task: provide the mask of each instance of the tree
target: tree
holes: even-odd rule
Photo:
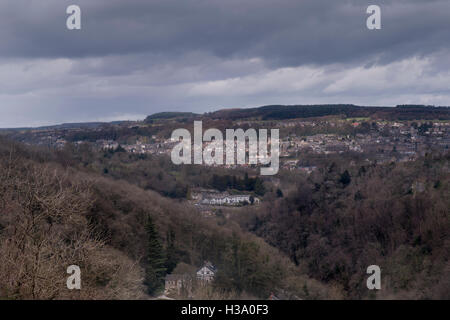
[[[246,189],[247,190],[249,190],[247,191],[251,190],[251,183],[247,172],[246,171],[244,178],[244,182],[243,182]]]
[[[120,145],[118,145],[118,146],[115,150],[114,152],[119,153],[123,153],[127,151]]]
[[[171,228],[167,233],[167,242],[166,255],[167,259],[165,264],[167,273],[172,273],[172,272],[175,268],[177,265],[176,250],[174,242],[175,240],[175,232]]]
[[[340,179],[339,180],[344,186],[345,188],[349,183],[350,185],[351,179],[351,177],[348,171],[346,169],[343,174],[342,172]]]
[[[277,196],[278,198],[282,198],[284,196],[282,190],[278,188],[276,191]]]
[[[257,178],[255,184],[254,188],[254,192],[258,195],[263,196],[265,193],[265,188],[261,179]]]
[[[166,261],[163,248],[155,225],[152,218],[149,215],[146,226],[146,229],[148,240],[147,266],[146,267],[145,282],[143,283],[147,286],[148,294],[154,294],[163,287],[165,274],[166,274],[166,269],[165,265]]]

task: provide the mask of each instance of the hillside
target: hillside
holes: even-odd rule
[[[152,191],[147,191],[127,182],[101,176],[88,169],[80,169],[65,162],[55,153],[41,149],[27,148],[22,145],[3,140],[0,144],[0,199],[0,252],[3,262],[0,266],[0,298],[7,299],[150,299],[144,284],[148,250],[145,224],[149,215],[154,220],[165,251],[167,272],[180,263],[197,266],[206,260],[213,261],[220,270],[213,291],[198,293],[197,298],[238,298],[243,295],[266,299],[271,292],[283,292],[286,297],[328,298],[334,295],[325,286],[305,276],[286,257],[257,237],[240,230],[238,225],[228,221],[202,219],[196,211],[182,203],[167,199]],[[83,290],[75,294],[65,289],[66,267],[73,264],[79,265],[82,271]],[[304,296],[304,287],[309,288],[308,296]]]
[[[170,159],[171,145],[166,139],[174,128],[185,127],[191,131],[193,119],[175,116],[145,124],[107,125],[94,129],[35,131],[9,136],[30,145],[0,139],[0,182],[1,200],[0,232],[1,254],[7,258],[4,268],[0,267],[0,290],[5,298],[75,298],[64,289],[65,264],[77,264],[89,271],[82,298],[153,298],[159,294],[164,276],[180,270],[194,270],[209,260],[219,271],[212,287],[194,292],[192,297],[198,299],[267,298],[272,292],[285,299],[345,298],[350,299],[392,298],[433,299],[448,298],[450,207],[449,162],[450,124],[446,121],[428,121],[435,116],[432,111],[421,116],[420,110],[434,110],[444,116],[448,109],[422,106],[399,106],[395,108],[370,108],[371,117],[397,118],[400,113],[422,117],[420,121],[376,120],[366,117],[346,118],[366,110],[355,106],[344,106],[337,111],[349,114],[290,121],[277,120],[260,123],[264,117],[276,117],[278,111],[289,108],[294,116],[328,112],[328,107],[271,106],[253,110],[226,110],[221,118],[213,119],[214,114],[203,114],[204,128],[256,127],[264,125],[281,127],[281,138],[285,147],[279,174],[274,177],[259,177],[257,167],[247,166],[234,167],[191,165],[174,165]],[[366,288],[366,267],[373,264],[382,266],[382,291],[375,293]],[[248,201],[233,207],[200,203],[206,198],[232,196],[248,196]],[[25,268],[8,273],[14,260],[21,261]],[[239,112],[245,120],[232,121],[232,115]],[[157,268],[159,273],[156,280],[148,276]],[[155,230],[156,238],[149,239],[149,229]],[[151,252],[157,252],[156,258],[149,259]],[[155,268],[151,261],[159,261]]]
[[[450,153],[445,155],[429,155],[414,162],[350,166],[344,163],[340,165],[333,163],[309,176],[297,180],[295,189],[287,197],[274,199],[258,211],[236,216],[241,225],[282,250],[311,277],[329,284],[340,286],[350,297],[360,299],[366,297],[367,291],[361,283],[366,267],[373,264],[382,266],[382,290],[378,293],[377,298],[426,299],[450,299],[450,284],[448,274],[450,270]]]

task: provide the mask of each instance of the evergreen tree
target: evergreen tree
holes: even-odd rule
[[[282,198],[284,196],[282,190],[278,188],[276,191],[277,196],[278,198]]]
[[[349,170],[345,170],[343,174],[341,174],[341,176],[339,180],[344,186],[345,187],[350,184],[351,180],[351,177],[348,171]]]
[[[247,172],[246,172],[244,177],[244,181],[243,183],[245,187],[245,190],[250,191],[251,189],[251,183]]]
[[[175,268],[177,264],[176,253],[176,251],[174,243],[175,239],[175,234],[174,232],[171,228],[167,233],[167,247],[166,251],[167,255],[166,264],[165,263],[167,273],[172,273],[172,272]]]
[[[155,225],[151,217],[149,215],[146,226],[146,230],[148,239],[147,267],[146,265],[145,284],[149,294],[154,294],[163,287],[164,283],[164,278],[166,273],[166,269],[165,265],[166,261],[163,248]]]
[[[127,151],[120,145],[118,145],[118,146],[115,150],[114,152],[118,153],[125,152]]]
[[[254,192],[258,195],[263,196],[265,193],[265,188],[261,179],[257,178],[256,181],[254,188]]]

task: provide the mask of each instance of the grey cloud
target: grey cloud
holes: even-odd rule
[[[65,29],[65,8],[74,1],[52,0],[45,1],[7,0],[0,5],[1,36],[5,39],[0,46],[0,56],[45,57],[89,57],[146,53],[171,59],[189,52],[203,52],[226,59],[261,57],[271,66],[293,66],[312,63],[319,64],[359,61],[377,55],[383,63],[413,55],[424,55],[450,46],[450,2],[446,0],[434,1],[381,0],[375,1],[382,7],[383,29],[375,33],[365,29],[366,7],[374,1],[328,0],[270,0],[229,0],[225,1],[209,0],[133,0],[129,1],[109,0],[77,0],[83,11],[83,30],[72,32]]]
[[[392,105],[400,103],[450,104],[450,0],[171,0],[1,0],[0,11],[0,127],[135,117],[159,111],[209,111],[222,107],[242,107],[269,104],[333,103],[377,104]],[[70,31],[65,28],[67,6],[75,3],[82,7],[82,31]],[[365,27],[368,4],[379,4],[382,9],[382,30],[370,31]]]

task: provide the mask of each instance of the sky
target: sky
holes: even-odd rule
[[[450,105],[450,0],[189,0],[1,0],[0,7],[0,127],[36,126],[70,122],[138,120],[156,112],[177,111],[202,113],[225,108],[240,108],[276,104],[352,103],[362,105],[394,106],[400,104]],[[369,30],[366,26],[368,5],[380,5],[382,30]],[[78,5],[81,9],[81,30],[67,30],[68,5]]]

